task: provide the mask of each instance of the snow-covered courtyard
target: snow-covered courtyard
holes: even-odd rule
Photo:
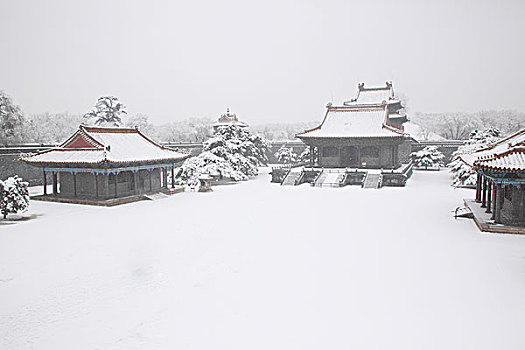
[[[141,202],[108,208],[33,201],[30,208],[35,218],[22,222],[0,224],[0,349],[376,349],[525,349],[525,237],[480,233],[470,219],[455,220],[451,214],[464,197],[474,197],[474,191],[451,188],[448,172],[416,172],[404,188],[365,190],[358,187],[337,188],[287,187],[271,184],[267,168],[254,180],[230,186],[215,187],[213,193],[186,192],[167,199]]]

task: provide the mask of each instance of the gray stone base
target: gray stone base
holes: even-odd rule
[[[491,218],[492,214],[485,212],[486,208],[482,208],[480,203],[478,203],[471,199],[464,199],[464,204],[472,211],[473,215],[473,219],[476,225],[480,231],[485,232],[499,233],[512,234],[525,234],[525,227],[521,226],[515,226],[500,224],[495,223]]]
[[[79,204],[83,205],[104,206],[109,207],[124,204],[131,203],[143,200],[148,200],[147,195],[152,193],[146,194],[139,194],[135,195],[116,198],[104,199],[86,199],[80,198],[68,197],[49,195],[43,195],[31,196],[31,200],[44,201],[62,203]],[[163,193],[168,195],[172,195],[177,193],[184,192],[184,188],[179,186],[175,188],[165,189],[159,192],[154,193]]]

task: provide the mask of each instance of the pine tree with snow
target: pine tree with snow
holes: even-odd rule
[[[274,155],[279,163],[288,164],[293,164],[297,163],[298,158],[297,154],[293,151],[293,148],[283,145]]]
[[[221,178],[225,178],[235,181],[243,181],[258,174],[258,166],[268,163],[267,152],[269,148],[269,142],[257,135],[250,133],[247,129],[232,125],[224,126],[218,127],[213,137],[203,143],[203,152],[197,156],[186,160],[179,169],[177,176],[181,182],[190,183],[195,183],[200,175],[207,174]]]
[[[301,163],[307,163],[309,164],[311,160],[310,147],[306,147],[304,151],[298,156],[298,162]],[[318,149],[317,147],[313,147],[314,152],[313,150],[314,155],[313,160],[318,159]]]
[[[428,146],[423,149],[417,152],[413,152],[411,155],[414,165],[418,168],[423,168],[426,170],[430,167],[438,167],[443,165],[444,154],[438,150],[437,146]]]
[[[90,111],[84,115],[84,119],[89,123],[94,120],[94,125],[105,126],[113,126],[118,127],[122,125],[122,116],[127,114],[126,107],[119,101],[117,97],[113,96],[103,96],[98,99],[94,109]]]
[[[453,159],[448,165],[452,174],[453,186],[476,186],[477,174],[471,167],[463,162],[459,157],[462,154],[475,152],[476,151],[487,147],[501,139],[501,133],[499,129],[495,128],[490,128],[483,130],[475,130],[469,134],[469,138],[464,145],[459,147],[457,151],[453,153],[452,158]]]
[[[29,203],[29,197],[28,186],[27,182],[23,182],[22,179],[15,175],[14,177],[10,177],[4,181],[0,181],[1,194],[0,197],[0,212],[5,220],[9,213],[16,213],[27,210]]]

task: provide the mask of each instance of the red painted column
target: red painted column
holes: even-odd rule
[[[482,176],[482,200],[481,207],[484,208],[486,207],[487,197],[487,180],[485,176]]]
[[[46,172],[47,171],[43,170],[43,194],[46,195],[47,195],[47,183]]]
[[[487,197],[486,213],[491,213],[492,211],[492,194],[493,182],[489,180],[488,179],[487,186],[488,184]]]
[[[76,175],[78,174],[74,173],[73,174],[74,190],[74,197],[77,197],[77,180]]]

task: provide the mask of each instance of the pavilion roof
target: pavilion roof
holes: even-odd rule
[[[249,125],[241,121],[235,120],[231,120],[233,121],[218,121],[211,125],[216,126],[227,126],[232,125],[242,127],[246,127]]]
[[[233,125],[241,127],[245,127],[249,126],[247,124],[243,122],[238,120],[238,118],[236,114],[230,113],[229,107],[226,113],[221,115],[218,119],[219,120],[212,125],[215,126],[226,126]]]
[[[524,129],[485,148],[470,153],[459,155],[460,159],[465,163],[475,168],[498,171],[525,171],[525,128]]]
[[[386,105],[374,106],[345,106],[335,107],[328,104],[326,114],[321,124],[317,127],[303,132],[295,136],[302,139],[315,138],[364,138],[387,137],[402,137],[406,135],[399,129],[389,126],[389,111]]]
[[[153,141],[143,134],[136,128],[122,128],[92,127],[81,125],[74,134],[57,148],[22,157],[25,162],[32,164],[58,164],[62,165],[73,164],[112,164],[123,165],[127,164],[177,162],[188,158],[189,154],[167,148]]]

